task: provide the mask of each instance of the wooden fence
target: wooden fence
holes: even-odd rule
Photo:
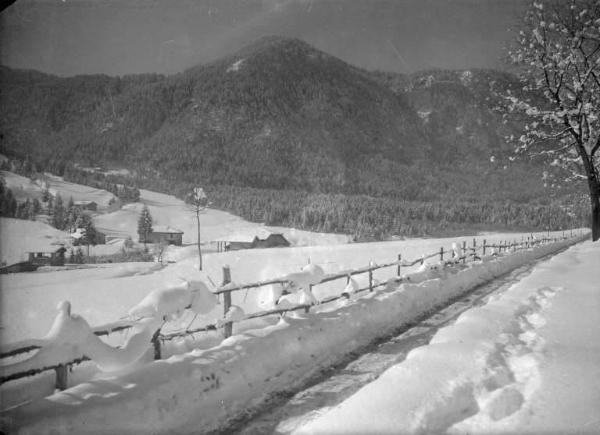
[[[368,266],[325,276],[317,285],[341,279],[349,281],[352,276],[368,273],[368,285],[353,292],[373,292],[376,288],[388,285],[389,280],[377,284],[373,277],[373,272],[382,268],[396,267],[396,277],[391,279],[397,283],[402,281],[401,271],[403,267],[410,267],[424,263],[426,259],[437,258],[445,266],[457,266],[466,262],[478,260],[487,255],[495,255],[527,249],[539,245],[546,244],[581,236],[581,233],[574,235],[572,230],[570,236],[554,237],[537,238],[530,236],[519,241],[502,241],[496,244],[488,244],[486,239],[479,245],[474,237],[470,247],[465,240],[459,248],[460,256],[452,249],[445,251],[443,246],[437,251],[411,261],[404,261],[400,253],[395,261],[383,264],[375,264],[371,262]],[[163,342],[193,335],[202,332],[213,331],[223,328],[223,338],[231,337],[233,330],[233,322],[229,321],[222,324],[211,324],[196,328],[166,334],[162,334],[159,328],[151,339],[155,359],[161,359]],[[38,374],[54,369],[56,378],[55,385],[58,390],[66,390],[68,372],[74,366],[90,359],[83,354],[80,358],[59,364],[1,376],[0,384]],[[223,312],[225,317],[232,305],[232,293],[277,284],[287,284],[291,281],[284,279],[276,279],[233,286],[231,279],[231,271],[227,265],[223,270],[223,281],[221,286],[214,294],[223,295]],[[34,351],[42,347],[42,340],[24,340],[0,348],[0,358],[12,357]],[[302,310],[308,314],[312,305],[308,304],[299,304],[294,306],[257,312],[246,315],[241,321],[274,315],[282,315],[288,312]],[[135,320],[124,320],[94,328],[95,335],[100,336],[108,335],[114,332],[126,330],[134,326]],[[350,297],[346,292],[321,299],[319,305]]]

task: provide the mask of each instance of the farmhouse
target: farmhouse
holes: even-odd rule
[[[32,264],[40,266],[45,265],[59,266],[63,266],[65,262],[65,255],[66,249],[63,247],[59,247],[56,251],[52,252],[28,252],[28,262]]]
[[[289,247],[290,245],[289,241],[280,233],[274,233],[264,229],[260,229],[254,233],[238,234],[232,235],[223,240],[218,242],[219,251],[224,250],[226,251],[233,250],[263,248],[280,247]]]
[[[163,242],[170,245],[174,245],[181,246],[182,244],[183,231],[173,228],[169,226],[162,226],[158,225],[153,227],[153,231],[150,233],[145,241],[142,235],[140,235],[139,241],[147,243],[161,243]]]

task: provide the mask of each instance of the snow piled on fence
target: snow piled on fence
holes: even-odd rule
[[[294,432],[298,434],[333,433],[446,433],[450,434],[485,433],[600,433],[600,340],[600,245],[588,242],[571,249],[536,267],[533,273],[502,294],[493,296],[488,304],[464,312],[455,323],[438,331],[429,344],[411,351],[405,361],[392,367],[377,379],[334,408],[323,412],[321,416]]]
[[[483,261],[447,269],[438,268],[421,271],[412,282],[399,285],[391,281],[383,290],[317,307],[309,314],[290,314],[276,323],[259,329],[249,329],[238,333],[210,349],[199,349],[140,366],[136,370],[97,378],[40,400],[35,400],[4,412],[1,419],[4,427],[9,433],[104,433],[117,430],[121,433],[160,432],[197,433],[221,427],[241,412],[261,403],[272,393],[292,388],[320,370],[338,361],[349,353],[411,321],[440,304],[478,285],[530,261],[569,245],[571,240],[498,257],[487,256]],[[154,307],[153,316],[174,314],[180,305],[176,303],[168,310],[159,308],[161,297],[152,297],[145,306]],[[245,313],[237,306],[230,309],[229,318],[238,319]]]

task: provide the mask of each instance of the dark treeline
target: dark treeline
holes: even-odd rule
[[[380,240],[395,236],[411,236],[444,235],[454,231],[480,229],[512,229],[535,230],[546,229],[555,230],[581,226],[586,222],[585,209],[573,214],[558,204],[538,205],[527,205],[510,202],[482,201],[475,202],[457,201],[444,201],[426,202],[406,201],[390,198],[379,198],[362,195],[313,194],[301,192],[239,188],[227,186],[206,188],[214,207],[230,211],[247,219],[272,225],[292,227],[316,231],[351,234],[357,240]]]
[[[406,237],[444,235],[485,230],[514,230],[530,231],[567,229],[586,225],[588,218],[586,205],[573,206],[557,200],[526,204],[511,201],[454,199],[425,201],[409,201],[385,197],[375,197],[364,195],[349,195],[263,189],[234,186],[222,186],[209,185],[204,187],[212,207],[230,212],[251,221],[264,223],[268,225],[292,227],[312,231],[351,234],[356,241],[383,240],[395,236]],[[182,199],[193,189],[194,184],[180,183],[174,184],[157,178],[139,181],[148,188],[170,193]]]
[[[284,226],[313,231],[350,234],[357,240],[381,240],[395,236],[407,237],[441,235],[480,230],[558,230],[586,225],[588,218],[586,204],[573,205],[573,201],[565,201],[564,195],[552,200],[548,195],[536,200],[523,193],[522,201],[501,199],[508,180],[504,183],[493,177],[472,189],[487,190],[486,199],[474,197],[469,188],[457,193],[452,183],[445,185],[442,179],[438,184],[438,189],[424,188],[422,193],[417,185],[412,187],[418,192],[416,201],[389,196],[352,195],[220,185],[204,185],[212,207],[228,211],[251,221],[277,226]],[[150,189],[173,194],[182,199],[186,198],[196,184],[157,177],[139,176],[134,180],[119,177],[119,181],[125,181]],[[109,190],[115,184],[108,181],[104,174],[90,172],[66,166],[62,174],[71,181]],[[63,210],[62,199],[56,200],[49,210],[54,226],[61,229],[75,229],[78,215],[69,220],[71,208],[68,204]],[[444,172],[446,178],[458,177],[460,173]],[[139,189],[135,189],[139,198]]]
[[[0,169],[13,172],[31,179],[44,178],[41,174],[42,171],[49,172],[53,174],[61,176],[66,181],[89,186],[105,190],[114,194],[123,204],[133,202],[139,201],[140,194],[139,190],[135,185],[131,185],[131,179],[127,177],[115,175],[107,175],[101,172],[96,172],[92,170],[80,168],[59,160],[40,161],[25,155],[24,159],[18,156],[11,159],[7,159],[0,163]]]

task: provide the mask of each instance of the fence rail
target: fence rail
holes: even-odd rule
[[[568,237],[563,233],[562,237],[550,237],[536,238],[531,236],[518,241],[504,241],[494,244],[488,244],[486,239],[479,245],[474,237],[471,247],[464,241],[461,247],[445,251],[443,246],[438,251],[413,260],[405,261],[400,254],[396,261],[380,264],[371,263],[367,266],[327,275],[310,287],[345,278],[349,281],[352,276],[368,273],[369,285],[355,290],[352,293],[372,292],[379,287],[386,286],[392,281],[397,283],[403,280],[401,273],[402,268],[423,264],[426,260],[439,257],[439,262],[444,266],[454,266],[478,260],[487,255],[497,255],[511,251],[515,252],[544,244],[581,236],[581,233]],[[231,336],[233,331],[233,321],[226,321],[191,329],[164,334],[158,329],[151,340],[154,351],[155,359],[160,359],[164,342],[222,328],[224,338]],[[68,372],[72,366],[90,360],[86,355],[76,359],[59,364],[0,376],[0,384],[52,370],[56,373],[56,388],[62,390],[66,389]],[[223,295],[224,303],[223,315],[225,319],[231,304],[231,295],[235,292],[277,284],[290,284],[290,279],[277,279],[237,285],[231,282],[231,270],[226,265],[223,269],[223,283],[213,294]],[[13,357],[43,348],[44,340],[25,340],[0,347],[0,358]],[[299,304],[292,306],[257,312],[246,315],[241,321],[276,315],[282,315],[288,312],[302,310],[309,312],[312,304]],[[112,333],[129,329],[135,325],[135,321],[126,319],[93,328],[94,334],[98,336],[104,336]],[[383,282],[375,282],[373,275],[374,271],[391,267],[397,267],[396,276]],[[351,297],[347,292],[325,297],[318,304],[324,304]]]

